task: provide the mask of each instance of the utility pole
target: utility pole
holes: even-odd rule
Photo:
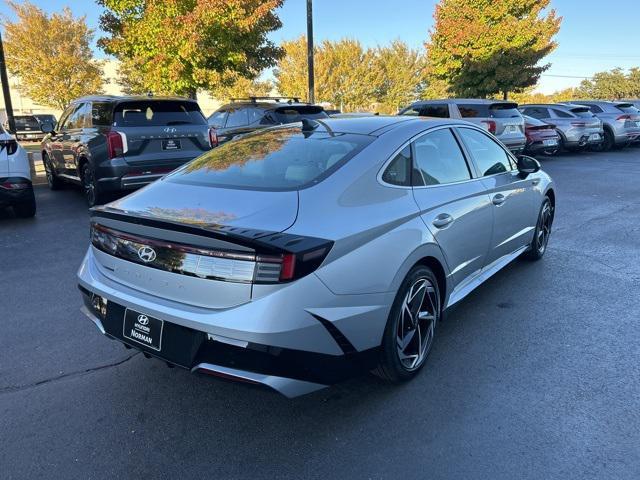
[[[307,0],[307,50],[308,72],[308,98],[310,103],[315,103],[314,84],[314,58],[313,35],[312,3],[312,0]]]
[[[12,104],[11,100],[10,91],[6,67],[3,44],[1,33],[0,34],[0,80],[2,84],[2,88],[9,129],[10,133],[15,133],[15,124]]]

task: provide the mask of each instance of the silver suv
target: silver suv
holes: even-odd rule
[[[464,121],[395,116],[312,119],[251,133],[213,149],[160,180],[120,200],[91,210],[91,243],[77,275],[86,313],[104,335],[165,361],[198,372],[265,385],[292,397],[374,368],[385,379],[398,382],[412,378],[425,363],[437,332],[441,314],[521,254],[535,261],[544,256],[552,226],[555,204],[554,185],[533,157],[516,157],[482,128]]]
[[[604,140],[603,122],[590,111],[588,106],[569,104],[529,104],[520,106],[519,109],[523,114],[554,125],[560,136],[560,149],[576,149],[591,146],[599,146]]]
[[[446,99],[438,100],[419,101],[400,111],[400,115],[426,116],[430,117],[464,119],[480,126],[497,137],[510,150],[515,153],[520,153],[524,150],[526,143],[524,120],[517,108],[518,104],[513,102],[492,100],[474,99]]]
[[[587,106],[604,124],[604,141],[602,145],[602,150],[609,150],[614,147],[627,145],[639,139],[640,137],[640,111],[631,102],[618,102],[586,100],[578,100],[573,103]]]

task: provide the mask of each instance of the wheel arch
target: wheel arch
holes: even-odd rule
[[[545,193],[546,196],[549,197],[551,203],[553,208],[555,209],[556,201],[556,197],[555,192],[553,188],[549,188]]]

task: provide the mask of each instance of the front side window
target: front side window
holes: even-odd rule
[[[477,130],[468,128],[459,128],[458,131],[463,140],[465,145],[472,156],[479,169],[482,176],[487,176],[511,171],[514,168],[509,155],[502,147],[487,135]]]
[[[63,112],[63,113],[59,122],[56,129],[58,131],[68,128],[68,122],[71,115],[78,107],[77,103],[70,106]]]
[[[407,145],[401,152],[397,154],[386,169],[382,176],[382,180],[386,183],[393,185],[404,186],[411,186],[411,170],[412,166],[411,151],[410,145]]]
[[[420,106],[411,106],[404,110],[404,111],[400,112],[400,115],[413,116],[420,116],[421,114],[422,107]]]
[[[166,177],[167,181],[217,187],[243,189],[275,191],[295,190],[318,183],[336,170],[372,141],[375,137],[365,135],[338,133],[330,134],[324,131],[304,132],[298,127],[290,127],[265,130],[245,136],[216,148],[199,157]]]
[[[413,183],[415,186],[434,185],[470,180],[471,176],[466,161],[457,141],[450,129],[440,129],[422,136],[413,143],[414,147],[416,175],[414,175]]]
[[[71,130],[76,129],[83,128],[85,123],[85,119],[87,108],[87,104],[82,104],[68,117],[66,128]]]

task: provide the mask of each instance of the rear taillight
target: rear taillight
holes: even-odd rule
[[[484,128],[490,133],[495,134],[496,132],[496,122],[491,120],[485,120],[481,122]]]
[[[631,116],[627,114],[623,115],[621,115],[615,119],[617,120],[615,121],[626,121],[631,119]]]
[[[29,187],[29,183],[25,182],[13,182],[9,180],[0,183],[0,188],[2,188],[8,190],[19,190],[26,189]]]
[[[91,224],[91,242],[94,247],[108,254],[150,267],[201,278],[246,283],[272,284],[292,281],[305,276],[317,269],[322,264],[334,242],[318,239],[310,239],[306,237],[296,237],[293,244],[299,246],[306,243],[308,247],[295,252],[289,252],[274,248],[270,253],[246,252],[227,250],[215,250],[142,237],[112,229],[96,223]]]
[[[18,146],[18,145],[17,141],[13,140],[4,140],[0,141],[0,151],[6,149],[6,153],[9,155],[15,154],[17,150]]]
[[[111,131],[106,134],[107,140],[107,149],[108,159],[111,159],[122,156],[126,151],[125,145],[126,139],[125,135],[123,133]]]
[[[571,122],[571,126],[574,127],[583,128],[587,126],[586,122]]]
[[[210,127],[209,130],[209,139],[210,145],[212,148],[218,146],[218,138],[216,129],[214,127]]]

